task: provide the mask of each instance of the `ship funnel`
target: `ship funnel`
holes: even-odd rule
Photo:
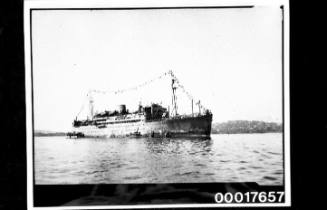
[[[123,114],[126,113],[126,105],[124,104],[120,105],[119,104],[118,109],[119,113]]]
[[[142,112],[143,108],[141,104],[138,106],[138,112]]]

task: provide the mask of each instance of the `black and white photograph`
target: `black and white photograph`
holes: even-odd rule
[[[24,1],[26,88],[28,185],[28,203],[30,210],[39,207],[68,209],[162,207],[205,207],[234,206],[238,207],[259,206],[290,206],[289,120],[288,25],[288,1],[173,1],[89,1]]]

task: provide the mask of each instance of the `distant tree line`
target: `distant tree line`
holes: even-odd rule
[[[258,121],[234,120],[236,121],[229,121],[221,123],[213,123],[212,126],[212,133],[215,134],[229,134],[248,133],[262,133],[277,132],[281,132],[283,131],[283,127],[281,123],[268,122]]]

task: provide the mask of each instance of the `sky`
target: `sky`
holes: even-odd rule
[[[32,16],[33,89],[34,97],[34,126],[36,130],[70,131],[74,117],[85,118],[88,112],[87,97],[88,90],[105,90],[112,91],[136,86],[172,70],[186,90],[205,107],[213,111],[213,122],[222,122],[230,120],[259,120],[273,122],[282,122],[282,74],[281,51],[281,11],[278,6],[272,7],[259,6],[247,9],[216,9],[140,10],[33,10]],[[165,77],[141,88],[121,94],[109,93],[105,94],[93,93],[95,111],[111,110],[124,103],[131,112],[140,104],[160,103],[166,106],[171,105],[171,90],[169,77]],[[177,95],[179,113],[190,113],[191,103],[179,87]]]

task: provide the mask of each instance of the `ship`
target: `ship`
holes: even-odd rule
[[[171,78],[171,95],[172,100],[171,104],[172,108],[170,111],[170,107],[165,107],[158,103],[152,103],[146,106],[138,105],[138,109],[130,113],[125,104],[118,105],[116,110],[107,110],[94,114],[93,111],[93,100],[90,96],[89,105],[90,115],[85,119],[74,119],[72,124],[73,128],[72,132],[67,133],[67,136],[84,137],[114,138],[121,137],[131,137],[135,138],[139,137],[162,138],[187,137],[195,137],[210,138],[212,119],[213,116],[210,110],[203,107],[199,101],[195,103],[198,107],[198,111],[194,112],[193,107],[194,100],[192,96],[185,91],[183,86],[179,82],[179,81],[172,71],[168,71],[163,75],[169,75]],[[191,101],[192,112],[188,114],[179,114],[177,107],[177,99],[176,92],[178,88],[180,88],[187,93]]]

